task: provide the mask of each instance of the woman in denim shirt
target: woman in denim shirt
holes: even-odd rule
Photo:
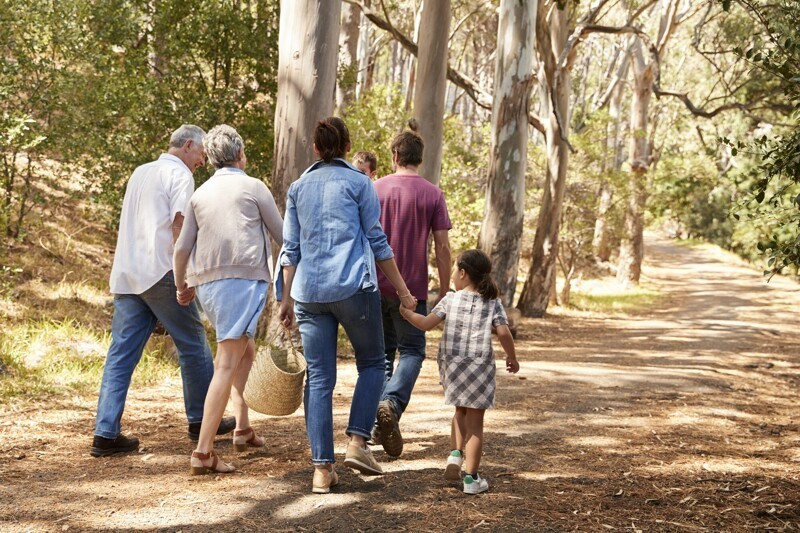
[[[413,309],[416,303],[397,269],[392,251],[379,223],[380,205],[371,180],[344,160],[350,148],[349,132],[342,119],[328,118],[318,123],[314,132],[314,152],[320,159],[289,187],[283,231],[284,245],[280,261],[283,270],[284,292],[279,315],[286,327],[297,321],[307,362],[307,379],[304,397],[306,424],[315,468],[311,491],[326,494],[339,480],[333,468],[334,454],[332,399],[336,378],[337,326],[342,325],[354,349],[358,376],[352,401],[347,432],[350,438],[344,464],[367,475],[381,475],[383,471],[365,444],[370,437],[384,380],[385,360],[380,301],[375,262],[394,285],[404,306]]]

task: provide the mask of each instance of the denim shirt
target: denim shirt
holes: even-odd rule
[[[298,180],[291,184],[288,191],[283,231],[283,246],[279,262],[280,266],[297,266],[291,292],[294,300],[305,303],[326,303],[344,300],[360,291],[376,291],[378,283],[375,260],[393,259],[394,255],[380,224],[380,205],[374,186],[367,176],[342,159],[337,158],[330,163],[318,162],[309,167]]]

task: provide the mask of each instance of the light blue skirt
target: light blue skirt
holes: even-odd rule
[[[238,339],[245,336],[254,338],[259,317],[265,306],[269,285],[265,280],[249,280],[237,278],[227,278],[202,284],[196,287],[196,293],[200,304],[216,331],[217,342],[232,339]]]

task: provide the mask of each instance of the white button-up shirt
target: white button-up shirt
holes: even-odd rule
[[[141,294],[151,287],[173,268],[172,225],[176,214],[183,213],[194,190],[194,183],[191,170],[177,157],[169,154],[162,154],[158,160],[138,167],[134,172],[128,182],[124,199],[116,248],[110,279],[110,291],[115,294]]]

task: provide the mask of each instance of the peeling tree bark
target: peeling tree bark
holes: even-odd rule
[[[611,155],[611,170],[618,171],[621,167],[623,160],[620,141],[622,97],[626,86],[623,82],[627,76],[629,65],[628,53],[626,53],[622,60],[614,85],[611,89],[609,104],[609,114],[613,121],[610,127],[611,131],[607,138],[607,150]],[[608,212],[612,204],[614,191],[612,185],[608,180],[604,180],[600,187],[597,219],[596,219],[592,245],[596,259],[600,261],[609,261],[612,251],[611,234],[608,223]],[[605,171],[608,167],[606,155],[604,163]]]
[[[278,90],[276,99],[274,161],[272,191],[281,212],[285,210],[285,198],[289,185],[301,175],[314,159],[312,135],[316,122],[332,114],[335,88],[341,0],[283,0],[281,6],[279,44]]]
[[[656,62],[644,62],[641,45],[637,42],[632,60],[635,83],[631,108],[631,128],[630,151],[631,171],[629,175],[629,199],[625,216],[625,225],[623,237],[620,247],[617,280],[624,285],[631,283],[638,284],[640,277],[644,251],[643,231],[644,227],[644,212],[647,195],[645,187],[646,174],[651,162],[651,149],[648,136],[649,106],[653,93]]]
[[[344,3],[342,7],[341,27],[339,41],[339,57],[336,96],[336,108],[340,113],[355,97],[358,70],[358,46],[360,33],[361,17],[360,11],[355,5]]]
[[[537,4],[536,0],[522,3],[515,0],[502,0],[500,6],[495,71],[495,85],[492,120],[492,145],[490,155],[485,213],[478,246],[491,257],[493,265],[493,276],[498,286],[503,304],[508,307],[513,304],[520,253],[525,201],[525,179],[527,159],[528,127],[528,115],[531,87],[534,80],[532,73]]]
[[[534,241],[531,266],[519,300],[518,307],[524,316],[541,317],[545,314],[556,274],[556,265],[561,216],[561,209],[566,188],[566,177],[569,153],[566,134],[560,127],[567,128],[569,123],[569,101],[571,77],[569,68],[557,69],[557,60],[565,49],[569,35],[568,22],[569,15],[567,5],[562,9],[554,9],[548,21],[544,12],[544,2],[539,2],[536,38],[542,111],[548,114],[545,122],[547,162],[545,182]],[[553,88],[557,88],[554,96]]]
[[[432,183],[438,185],[441,171],[443,126],[444,126],[445,92],[447,79],[449,26],[451,17],[450,0],[425,0],[420,27],[417,81],[414,97],[413,115],[418,125],[418,131],[425,145],[423,161],[419,169],[419,174]]]

